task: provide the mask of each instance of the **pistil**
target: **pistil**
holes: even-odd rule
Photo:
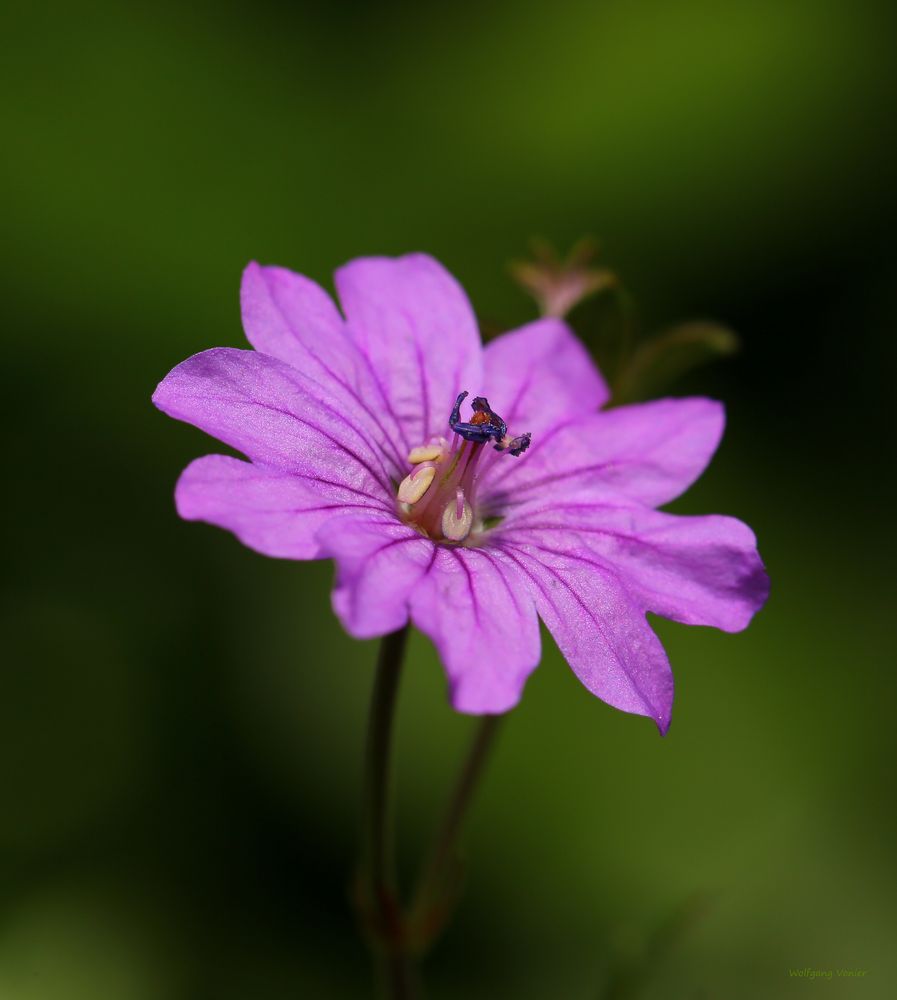
[[[449,425],[453,433],[451,443],[441,436],[410,450],[408,461],[414,467],[398,487],[398,498],[404,518],[433,540],[451,543],[462,543],[479,530],[476,514],[477,470],[484,447],[491,442],[496,451],[518,456],[530,445],[530,434],[511,437],[503,419],[492,410],[484,397],[476,397],[472,403],[472,414],[469,420],[461,420],[460,408],[469,393],[463,392],[458,396],[450,416]]]

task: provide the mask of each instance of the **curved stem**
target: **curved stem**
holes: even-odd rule
[[[405,943],[404,923],[396,887],[394,847],[392,833],[391,756],[395,710],[403,659],[409,628],[405,627],[382,638],[368,719],[363,794],[362,837],[359,879],[359,907],[368,932],[379,954],[379,962],[386,995],[394,1000],[409,1000],[413,995],[412,973]]]
[[[481,777],[503,717],[499,715],[483,716],[478,725],[459,774],[447,809],[432,845],[428,859],[420,874],[411,909],[410,923],[413,927],[419,948],[426,947],[437,935],[450,915],[452,905],[458,894],[458,878],[457,845],[466,815]]]
[[[481,718],[455,784],[449,804],[419,878],[412,906],[405,912],[397,890],[392,822],[391,763],[395,712],[408,626],[382,639],[368,718],[363,795],[362,838],[356,901],[363,926],[376,957],[383,995],[391,1000],[413,1000],[416,994],[416,971],[412,956],[420,954],[430,945],[447,922],[459,893],[461,880],[457,855],[457,842],[501,721],[501,715]]]
[[[391,756],[393,723],[404,652],[408,631],[407,627],[383,637],[379,650],[375,679],[369,711],[366,743],[363,797],[363,828],[362,867],[373,886],[392,886],[394,882],[394,860],[390,834]]]

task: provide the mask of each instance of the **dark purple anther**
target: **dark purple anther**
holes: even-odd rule
[[[508,441],[500,441],[495,445],[495,449],[499,451],[507,450],[511,455],[516,457],[526,451],[531,442],[531,433],[527,432],[523,434],[513,438]]]

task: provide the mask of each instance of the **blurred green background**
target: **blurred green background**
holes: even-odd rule
[[[6,3],[0,17],[6,442],[3,659],[0,695],[0,1000],[226,1000],[369,996],[369,967],[346,900],[354,849],[364,721],[376,644],[351,642],[329,612],[330,566],[264,560],[218,530],[177,520],[171,493],[181,467],[217,445],[151,408],[153,386],[181,358],[212,345],[240,345],[239,272],[250,258],[292,267],[326,283],[334,267],[354,255],[428,250],[464,283],[485,326],[509,328],[534,314],[505,268],[537,233],[565,246],[590,231],[637,297],[646,327],[711,315],[741,332],[744,351],[675,387],[725,399],[730,424],[717,461],[676,509],[737,514],[755,527],[774,583],[770,604],[742,636],[659,623],[678,681],[673,728],[662,740],[649,721],[614,712],[583,690],[551,645],[506,728],[466,836],[470,885],[457,920],[425,968],[432,998],[725,998],[895,995],[894,598],[894,211],[895,148],[886,140],[897,92],[894,6],[867,2],[554,2],[550,4],[178,4],[163,2]],[[401,857],[413,863],[431,828],[472,723],[447,709],[442,672],[428,642],[415,635],[399,712]],[[804,968],[869,970],[864,980],[809,982],[788,975]]]

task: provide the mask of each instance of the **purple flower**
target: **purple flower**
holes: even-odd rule
[[[437,262],[424,255],[353,260],[335,274],[342,315],[328,295],[311,280],[283,269],[250,264],[240,291],[245,332],[255,350],[213,349],[188,358],[164,379],[152,398],[161,411],[198,427],[248,456],[249,462],[216,454],[197,459],[183,472],[175,492],[181,517],[217,524],[263,555],[294,559],[334,558],[337,568],[333,607],[349,633],[358,638],[382,636],[411,621],[435,642],[445,666],[455,709],[476,714],[505,712],[519,701],[525,680],[540,660],[539,616],[587,689],[618,709],[652,717],[664,733],[670,721],[674,682],[665,652],[646,619],[646,610],[683,623],[740,631],[766,599],[769,585],[750,528],[727,516],[680,517],[654,509],[680,495],[702,473],[720,440],[725,418],[720,404],[704,398],[667,399],[603,411],[609,390],[584,348],[560,319],[538,320],[482,346],[475,317],[463,290]]]

